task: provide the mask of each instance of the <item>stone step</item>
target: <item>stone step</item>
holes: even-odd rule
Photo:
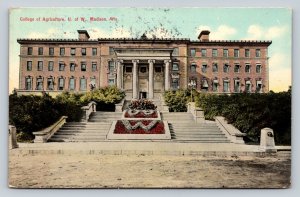
[[[104,135],[55,135],[50,139],[60,139],[58,138],[63,139],[84,139],[89,138],[104,139],[106,138],[106,134],[102,134]]]
[[[172,141],[179,142],[191,142],[206,143],[204,142],[209,143],[230,143],[230,141],[226,140],[218,140],[202,139],[195,139],[197,140],[193,139],[172,139]]]
[[[62,134],[60,133],[66,134],[71,133],[69,134],[76,133],[74,134],[79,133],[85,133],[83,134],[92,133],[107,133],[108,131],[108,129],[102,129],[104,130],[99,129],[97,130],[60,130],[55,133],[56,134]]]

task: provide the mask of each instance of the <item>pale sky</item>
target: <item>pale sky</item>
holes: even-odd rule
[[[9,92],[18,87],[19,73],[19,54],[20,48],[16,38],[77,38],[77,29],[86,29],[89,33],[92,39],[96,39],[100,37],[112,38],[129,37],[138,38],[145,32],[148,36],[156,34],[156,37],[189,38],[196,41],[198,35],[201,30],[207,29],[211,31],[210,40],[273,40],[269,48],[269,69],[270,89],[276,92],[281,91],[286,91],[291,84],[291,33],[292,31],[291,10],[283,8],[173,8],[169,9],[165,8],[160,9],[156,8],[53,8],[20,8],[10,10],[9,45]],[[67,21],[56,21],[50,22],[43,21],[43,17],[53,17],[63,18]],[[90,17],[107,18],[107,21],[90,21]],[[69,16],[73,21],[68,21]],[[29,22],[30,18],[35,21]],[[79,21],[74,21],[78,17]],[[84,17],[85,21],[80,20]]]

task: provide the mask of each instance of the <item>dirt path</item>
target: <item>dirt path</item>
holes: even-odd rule
[[[89,188],[163,188],[224,188],[284,188],[289,186],[290,180],[290,176],[291,160],[286,158],[270,157],[261,158],[255,157],[222,157],[176,156],[167,156],[119,155],[117,156],[109,155],[11,155],[9,162],[9,184],[14,187],[27,188]]]

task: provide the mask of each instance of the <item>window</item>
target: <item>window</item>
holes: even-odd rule
[[[109,79],[108,82],[109,85],[111,86],[115,85],[115,80],[113,79]]]
[[[209,86],[208,83],[207,79],[203,79],[201,85],[201,87],[202,91],[203,89],[207,91]]]
[[[260,49],[256,49],[256,57],[261,57],[261,53]]]
[[[49,61],[48,64],[48,71],[53,71],[54,66],[54,62],[53,61]]]
[[[96,62],[92,62],[92,72],[98,71],[97,70],[97,63]]]
[[[250,49],[245,49],[245,57],[250,57]]]
[[[60,55],[63,56],[65,55],[65,48],[60,48]]]
[[[218,92],[218,80],[214,79],[216,80],[213,80],[213,88],[212,86],[213,92]]]
[[[38,50],[38,55],[43,55],[43,47],[39,47]]]
[[[37,71],[38,69],[38,71],[42,71],[43,69],[43,61],[38,61]]]
[[[171,83],[172,89],[176,90],[179,89],[179,79],[177,78],[172,78],[172,85]]]
[[[228,73],[229,71],[229,65],[228,64],[224,64],[223,71],[224,73]]]
[[[71,48],[70,52],[71,56],[75,56],[76,54],[76,48]]]
[[[84,62],[82,63],[81,64],[81,71],[86,71],[86,63]]]
[[[128,73],[132,73],[132,66],[126,66],[125,68],[125,72]]]
[[[75,63],[73,62],[71,63],[70,64],[70,71],[73,71],[71,72],[75,71]]]
[[[27,71],[31,71],[32,69],[32,61],[27,61]]]
[[[140,66],[140,72],[142,73],[146,73],[147,72],[147,68],[144,66]]]
[[[234,83],[234,91],[235,93],[239,93],[240,91],[240,80],[235,80]]]
[[[256,73],[261,73],[261,69],[262,69],[261,65],[256,65]]]
[[[245,73],[250,73],[250,66],[251,65],[247,64],[245,66]]]
[[[240,71],[240,65],[235,65],[234,67],[234,71],[235,73],[239,73]]]
[[[162,67],[160,66],[155,66],[154,70],[155,70],[156,73],[161,73],[162,71]]]
[[[65,67],[65,64],[63,62],[59,62],[59,71],[64,71]]]
[[[86,89],[86,79],[85,78],[81,78],[80,81],[80,90],[85,91]]]
[[[36,85],[36,89],[39,90],[43,90],[43,78],[42,77],[38,77],[37,80]]]
[[[75,90],[75,78],[73,77],[69,79],[69,90]]]
[[[212,55],[213,57],[217,57],[218,56],[218,52],[217,49],[212,49]]]
[[[178,48],[174,48],[173,53],[172,51],[172,56],[178,56],[179,54],[179,49]]]
[[[207,65],[205,64],[203,64],[201,68],[202,73],[206,73],[207,71]]]
[[[207,52],[206,49],[201,49],[201,53],[202,57],[206,57],[207,56]]]
[[[95,56],[97,55],[97,48],[92,48],[92,55]]]
[[[28,47],[27,50],[27,55],[32,55],[33,51],[33,48],[32,47]]]
[[[89,85],[91,90],[92,90],[96,88],[96,78],[95,77],[91,77],[90,80],[90,81]]]
[[[250,80],[246,80],[245,82],[246,86],[245,85],[245,90],[247,93],[251,93],[251,81]]]
[[[114,51],[113,47],[109,47],[109,55],[114,55]]]
[[[196,64],[192,64],[191,66],[190,64],[190,72],[192,73],[196,73]]]
[[[51,47],[49,49],[49,55],[53,56],[54,54],[54,49],[55,48]]]
[[[179,67],[178,63],[173,63],[172,66],[172,71],[179,71]]]
[[[109,72],[110,74],[114,73],[114,62],[113,61],[109,61],[109,66],[108,70],[109,68]]]
[[[81,51],[82,56],[86,56],[86,48],[82,48]]]
[[[262,82],[263,81],[259,80],[257,81],[256,82],[256,92],[261,93],[262,93]]]
[[[223,83],[223,91],[225,92],[229,92],[229,80],[224,80]]]
[[[212,70],[213,68],[213,72],[218,72],[218,64],[217,63],[213,63]]]
[[[223,57],[228,57],[228,49],[223,49]]]
[[[239,49],[234,49],[234,57],[239,57]]]
[[[47,90],[53,90],[54,88],[54,81],[52,77],[51,77],[47,79]]]
[[[196,50],[197,49],[193,48],[191,49],[190,50],[190,56],[195,57],[196,55]]]
[[[25,89],[28,90],[32,90],[32,77],[29,76],[25,78]]]
[[[58,78],[58,90],[64,90],[64,79],[65,78],[62,77]]]

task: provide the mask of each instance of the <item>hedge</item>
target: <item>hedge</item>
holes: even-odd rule
[[[260,94],[256,93],[252,94],[242,93],[244,94],[223,95],[201,94],[196,97],[196,105],[200,107],[204,110],[205,118],[208,119],[213,120],[215,116],[224,116],[228,122],[232,124],[242,132],[246,133],[249,139],[257,143],[259,142],[260,132],[262,128],[268,127],[273,129],[275,134],[275,140],[276,144],[291,145],[291,91],[286,92]]]
[[[97,110],[101,109],[108,110],[114,110],[114,104],[120,102],[125,97],[125,93],[115,87],[106,87],[83,94],[76,94],[65,92],[59,95],[55,98],[53,98],[47,94],[40,96],[28,95],[30,96],[18,96],[12,93],[9,97],[9,124],[16,126],[18,139],[20,141],[32,141],[34,138],[32,132],[38,131],[51,125],[57,121],[62,116],[68,116],[67,122],[80,121],[83,114],[81,107],[91,101],[95,101],[98,103]]]

